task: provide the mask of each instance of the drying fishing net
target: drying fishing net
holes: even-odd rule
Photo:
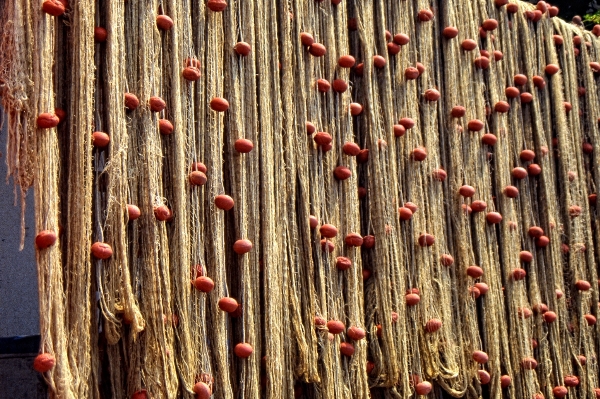
[[[397,399],[418,396],[468,398],[600,398],[597,255],[600,251],[600,229],[596,195],[600,182],[600,25],[590,31],[557,18],[558,10],[542,1],[537,6],[512,0],[201,0],[5,0],[0,7],[0,93],[9,134],[6,161],[23,214],[26,194],[35,196],[35,237],[39,287],[41,346],[33,367],[43,375],[51,398],[217,398]]]

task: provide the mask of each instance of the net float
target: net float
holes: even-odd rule
[[[471,203],[471,208],[473,212],[480,212],[484,211],[487,207],[487,203],[481,200],[476,200]]]
[[[488,212],[486,215],[486,221],[490,224],[497,224],[501,222],[503,218],[502,217],[500,213],[496,212]]]
[[[478,289],[481,295],[485,295],[489,291],[489,287],[486,283],[480,282],[477,283],[473,286]]]
[[[195,67],[189,66],[185,68],[184,68],[182,72],[182,75],[185,80],[193,82],[193,81],[197,81],[201,76],[200,70]]]
[[[237,139],[234,143],[234,148],[237,152],[242,153],[247,153],[251,152],[254,147],[253,143],[251,140],[240,138],[241,139]]]
[[[381,69],[385,67],[386,63],[386,61],[384,57],[380,55],[377,55],[373,56],[373,64],[376,68]]]
[[[545,73],[551,76],[559,72],[560,71],[560,67],[558,65],[554,64],[548,64],[545,68]]]
[[[367,249],[372,249],[375,245],[375,237],[372,235],[367,235],[363,237],[363,243],[362,248]]]
[[[557,317],[556,313],[552,311],[548,311],[543,314],[544,321],[547,323],[553,323],[555,320],[556,322]]]
[[[393,42],[388,42],[387,45],[388,54],[393,55],[395,55],[399,53],[401,49],[401,46]]]
[[[196,399],[208,399],[212,396],[212,392],[209,386],[209,385],[204,382],[200,381],[195,384],[193,388],[193,391],[196,395]]]
[[[439,91],[435,89],[429,89],[425,91],[424,96],[427,101],[433,102],[438,101],[441,95]]]
[[[228,3],[224,0],[208,0],[207,5],[208,8],[212,11],[216,12],[220,12],[224,11],[227,7]]]
[[[474,65],[478,68],[483,69],[487,69],[489,66],[490,62],[489,58],[482,56],[478,57],[474,60]]]
[[[198,290],[205,293],[210,292],[213,290],[215,284],[214,281],[210,278],[205,276],[201,276],[196,278],[193,282],[194,287]]]
[[[584,314],[584,319],[585,319],[588,325],[588,326],[592,326],[596,324],[597,321],[595,316],[591,314],[586,314],[585,316]]]
[[[335,248],[334,244],[326,239],[322,239],[320,242],[321,246],[321,249],[326,252],[331,253],[333,252]]]
[[[546,85],[546,83],[543,77],[539,76],[533,76],[532,80],[534,84],[534,86],[538,88],[539,89],[544,89]]]
[[[399,209],[399,213],[400,219],[404,221],[412,219],[413,213],[409,208],[405,207],[400,207]]]
[[[418,208],[419,207],[415,204],[411,202],[406,202],[403,206],[409,208],[412,212],[413,214],[417,212]]]
[[[239,304],[236,299],[229,297],[224,297],[220,299],[219,298],[218,305],[219,309],[228,313],[231,313],[237,310]]]
[[[214,200],[214,202],[217,208],[227,211],[233,208],[234,204],[234,202],[233,198],[227,195],[223,194],[219,195],[217,195]]]
[[[580,381],[578,377],[573,375],[568,375],[564,377],[564,385],[568,387],[575,387],[579,385]]]
[[[91,247],[91,252],[94,257],[98,259],[105,260],[111,257],[113,253],[111,246],[109,244],[102,242],[95,242]]]
[[[518,12],[519,8],[518,4],[516,3],[509,3],[511,4],[507,4],[506,9],[508,13],[514,14]]]
[[[327,322],[326,325],[329,332],[336,335],[342,333],[345,329],[345,325],[341,321],[332,319]]]
[[[591,289],[591,285],[588,281],[582,280],[577,280],[575,284],[575,287],[580,291],[587,291]]]
[[[533,261],[533,255],[531,252],[527,251],[521,251],[519,254],[519,258],[521,262],[523,262],[528,263]]]
[[[482,24],[483,29],[487,31],[492,31],[498,28],[498,21],[494,19],[486,19]]]
[[[149,104],[150,110],[154,112],[158,112],[162,111],[166,108],[166,104],[164,100],[161,98],[157,96],[151,96],[149,100]]]
[[[218,112],[222,112],[226,111],[229,107],[229,104],[227,100],[221,97],[214,97],[210,102],[210,108],[215,111]]]
[[[302,32],[300,35],[300,40],[303,46],[309,47],[313,45],[314,43],[314,36],[307,32]]]
[[[103,132],[94,132],[92,135],[92,144],[97,148],[106,148],[110,142],[110,136],[107,134]]]
[[[332,142],[332,138],[330,134],[326,132],[318,132],[313,138],[316,143],[320,146],[323,146],[331,143]]]
[[[430,382],[424,381],[425,382],[420,382],[416,384],[415,389],[416,393],[419,395],[427,395],[431,392],[432,388],[432,386]]]
[[[322,237],[329,238],[333,238],[337,236],[338,231],[336,227],[330,224],[323,224],[319,230],[319,231]]]
[[[434,318],[427,321],[425,328],[426,332],[432,333],[436,332],[441,329],[442,325],[442,321]]]
[[[487,371],[483,370],[478,370],[478,374],[480,382],[483,385],[487,385],[491,381],[491,377],[489,373]]]
[[[356,143],[351,142],[347,142],[343,145],[342,150],[346,155],[351,156],[356,156],[360,153],[361,149],[360,148]]]
[[[253,352],[253,349],[251,345],[247,343],[238,343],[234,348],[234,353],[237,357],[242,358],[246,358],[250,357]]]
[[[491,133],[487,133],[483,135],[481,139],[482,144],[490,146],[494,146],[497,142],[497,137],[493,134]]]
[[[53,128],[57,126],[60,122],[60,120],[58,116],[54,113],[40,113],[36,120],[37,127],[42,129]]]
[[[243,57],[250,55],[252,48],[250,44],[246,42],[241,41],[237,43],[236,44],[233,49],[239,55]]]
[[[320,57],[324,56],[327,52],[326,48],[323,44],[315,42],[309,46],[309,53],[314,56],[316,57]]]
[[[499,113],[506,113],[510,110],[510,106],[507,102],[503,101],[500,101],[496,103],[494,107],[494,110]]]
[[[35,243],[36,247],[40,250],[45,249],[49,247],[54,245],[57,239],[57,234],[52,230],[43,230],[38,233],[35,238]]]
[[[480,131],[484,128],[485,124],[481,120],[475,119],[472,120],[468,122],[468,127],[469,131],[476,132]]]
[[[361,104],[353,102],[354,103],[350,103],[350,107],[349,105],[351,115],[353,116],[357,116],[361,114],[363,110],[363,106]]]
[[[482,277],[484,273],[482,268],[478,266],[469,266],[467,269],[467,275],[473,278],[478,278]]]
[[[511,175],[516,179],[521,180],[526,178],[528,174],[526,170],[524,168],[520,167],[516,167],[511,171]]]
[[[331,87],[330,83],[325,79],[318,79],[316,83],[317,88],[319,92],[325,93],[329,91]]]
[[[518,88],[511,86],[510,86],[505,89],[505,94],[507,97],[508,98],[517,98],[520,96],[520,92]]]
[[[355,349],[353,345],[349,343],[345,342],[342,342],[340,345],[340,352],[344,355],[350,357],[354,355]]]
[[[451,113],[452,117],[456,118],[460,118],[464,116],[466,113],[466,108],[463,106],[456,106],[452,108]]]
[[[45,0],[42,4],[42,11],[50,15],[55,17],[60,16],[65,13],[65,9],[66,9],[64,2],[60,0]]]
[[[472,198],[475,193],[475,188],[469,185],[464,185],[459,188],[459,194],[464,197],[467,198]]]
[[[449,27],[444,28],[442,32],[443,36],[448,39],[452,39],[458,36],[458,32],[459,33],[457,28],[452,26],[447,26]]]
[[[432,11],[427,9],[423,9],[418,12],[418,17],[421,22],[427,22],[432,20],[434,16],[433,12]]]
[[[420,301],[420,297],[418,294],[414,293],[408,293],[410,294],[406,294],[405,299],[407,307],[408,306],[413,306],[417,305]]]
[[[527,274],[525,270],[521,268],[515,268],[512,273],[513,280],[518,281],[525,279],[526,275]]]
[[[342,55],[338,60],[338,65],[342,68],[351,68],[355,65],[356,61],[354,57],[350,55]]]
[[[158,29],[165,31],[167,31],[171,30],[174,24],[174,21],[169,16],[165,15],[158,15],[156,18],[156,22]]]
[[[164,135],[168,135],[172,134],[174,130],[174,126],[173,125],[169,120],[165,119],[159,119],[158,123],[159,131],[160,133]]]
[[[138,219],[141,215],[141,213],[140,208],[133,204],[127,204],[127,209],[128,219],[131,221]]]
[[[521,364],[523,368],[528,370],[532,370],[536,368],[538,364],[536,360],[534,358],[530,357],[526,357],[522,359]]]
[[[359,327],[355,326],[350,326],[352,327],[348,328],[347,333],[348,337],[349,337],[355,341],[360,340],[365,338],[366,334],[365,330]]]
[[[125,93],[124,96],[124,102],[125,106],[128,110],[132,111],[138,108],[140,103],[138,98],[135,94],[131,93]]]
[[[432,176],[434,180],[440,181],[442,182],[446,180],[447,176],[447,172],[443,169],[442,168],[438,168],[432,172]]]
[[[362,246],[363,242],[363,239],[361,235],[357,233],[349,233],[345,238],[345,242],[347,246],[354,247],[358,247]]]
[[[473,51],[476,47],[477,49],[477,43],[475,40],[471,39],[466,39],[461,42],[461,47],[466,51]]]
[[[247,253],[251,251],[253,247],[253,245],[251,241],[246,239],[239,239],[234,243],[233,247],[234,253],[235,251],[238,255],[242,255]]]
[[[549,245],[550,240],[549,239],[547,236],[542,236],[540,237],[535,239],[535,243],[537,247],[542,248],[543,248]]]
[[[521,102],[527,104],[532,102],[533,100],[533,96],[531,93],[525,92],[521,94],[520,97]]]
[[[423,147],[422,146],[415,148],[412,152],[412,159],[416,161],[422,161],[426,159],[427,157],[427,150]]]
[[[33,366],[34,370],[40,373],[44,373],[49,371],[53,369],[56,363],[55,357],[49,353],[42,353],[38,355],[34,358]]]
[[[435,242],[435,238],[432,234],[424,233],[419,236],[418,241],[419,245],[422,247],[428,246],[426,247],[432,246]]]
[[[193,186],[201,186],[205,184],[207,180],[206,174],[198,170],[196,170],[189,173],[188,178],[189,183]]]
[[[108,34],[107,30],[103,27],[98,26],[94,28],[94,38],[96,42],[101,43],[106,41],[107,39]]]
[[[442,265],[448,267],[453,265],[454,261],[453,257],[449,254],[442,254],[440,257],[440,261]]]
[[[162,205],[154,208],[154,214],[156,219],[160,221],[167,221],[171,219],[172,215],[171,211],[166,205]]]
[[[348,88],[348,84],[345,80],[341,79],[335,79],[332,83],[333,90],[338,93],[344,93]]]
[[[555,398],[563,398],[568,394],[568,390],[566,387],[562,386],[557,386],[552,389],[552,392]]]
[[[339,270],[344,271],[349,269],[352,265],[351,261],[347,257],[343,257],[341,256],[336,258],[336,268]]]
[[[405,71],[405,78],[408,80],[412,80],[417,79],[420,75],[420,74],[417,68],[412,67],[408,67]],[[600,69],[600,64],[599,66],[599,71]]]
[[[393,42],[401,46],[403,46],[409,43],[410,42],[410,38],[407,34],[401,33],[400,33],[393,36]]]

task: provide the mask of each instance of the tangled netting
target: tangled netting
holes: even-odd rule
[[[7,163],[22,205],[28,188],[34,187],[42,347],[33,367],[44,374],[52,398],[275,398],[405,398],[422,395],[440,398],[600,398],[597,255],[600,251],[600,231],[596,192],[600,186],[600,25],[591,32],[559,19],[555,7],[503,0],[5,0],[1,6],[0,89],[9,133]]]

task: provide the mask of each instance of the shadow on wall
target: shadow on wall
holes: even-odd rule
[[[0,176],[5,178],[0,178],[0,337],[8,337],[26,335],[35,335],[39,333],[39,311],[36,268],[35,261],[35,252],[33,240],[35,235],[33,190],[29,191],[27,198],[26,225],[26,240],[24,250],[19,252],[20,234],[20,206],[15,206],[15,196],[12,181],[6,182],[7,170],[5,153],[7,142],[7,130],[4,126],[0,132]],[[1,107],[0,110],[0,117],[4,121],[5,116]]]
[[[40,336],[0,338],[0,398],[31,399],[42,399],[47,398],[47,389],[44,381],[41,375],[33,370],[33,362],[38,351]]]

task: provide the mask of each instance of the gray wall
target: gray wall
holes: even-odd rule
[[[19,251],[20,235],[20,205],[15,206],[14,186],[12,180],[7,184],[6,180],[7,172],[6,158],[7,132],[5,125],[0,132],[0,337],[5,337],[21,335],[34,335],[39,334],[39,324],[37,278],[34,243],[35,231],[33,207],[33,190],[29,191],[27,197],[26,224],[26,242],[23,251]],[[4,121],[5,117],[0,107],[0,116]]]

